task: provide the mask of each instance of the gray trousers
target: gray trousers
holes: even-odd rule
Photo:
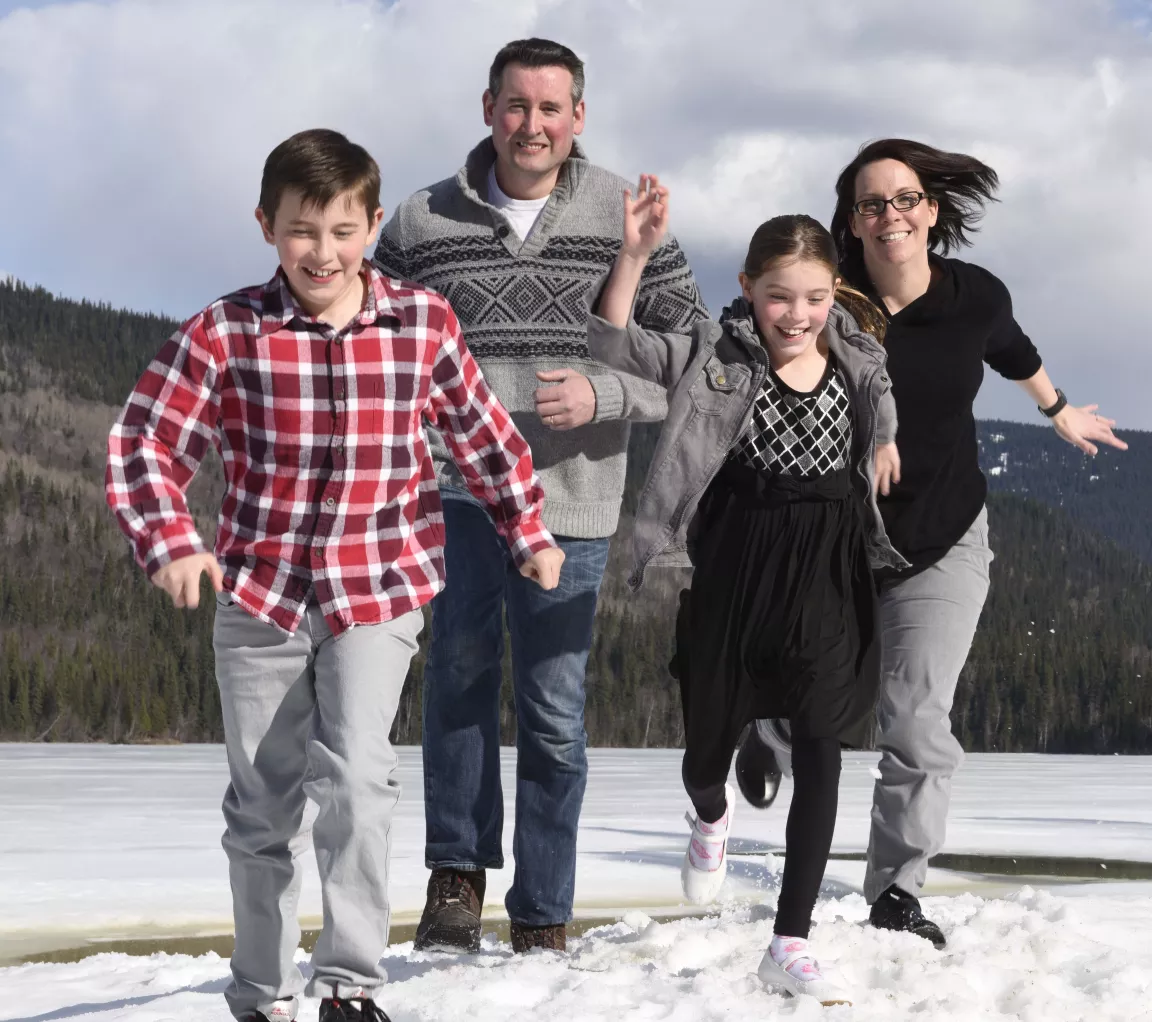
[[[987,512],[983,508],[972,526],[938,563],[888,590],[880,597],[882,640],[882,686],[877,711],[881,757],[875,788],[864,895],[871,904],[892,884],[916,896],[925,882],[928,861],[944,844],[952,778],[965,756],[951,732],[949,716],[959,675],[965,664],[989,586],[989,568],[993,555],[988,544]]]
[[[226,1001],[237,1019],[252,1011],[294,1017],[304,980],[294,960],[300,937],[297,909],[302,873],[299,861],[308,837],[303,821],[307,797],[320,808],[311,832],[322,887],[323,929],[312,955],[313,975],[306,992],[311,997],[373,997],[388,977],[378,963],[387,945],[390,912],[387,888],[391,818],[401,790],[392,777],[397,761],[388,737],[423,620],[419,610],[379,625],[356,626],[335,639],[314,602],[292,637],[256,619],[223,594],[217,595],[214,646],[231,782],[222,805],[227,827],[222,841],[229,860],[236,938]]]

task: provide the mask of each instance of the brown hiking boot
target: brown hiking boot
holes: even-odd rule
[[[431,874],[427,889],[427,900],[415,936],[414,951],[439,950],[449,952],[474,952],[480,949],[481,917],[486,881],[485,871],[462,871],[451,869],[434,869]]]
[[[510,929],[513,952],[522,953],[534,948],[539,948],[562,952],[566,951],[566,924],[530,926],[512,921]]]

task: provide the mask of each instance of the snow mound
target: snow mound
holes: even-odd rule
[[[1095,896],[1085,890],[1072,899],[1028,887],[1002,900],[970,895],[925,899],[924,907],[949,936],[949,947],[940,953],[918,937],[866,928],[867,905],[858,893],[819,902],[812,938],[815,951],[850,990],[855,1004],[824,1009],[811,998],[794,999],[763,987],[754,972],[772,933],[773,905],[769,902],[727,906],[718,915],[661,922],[638,911],[569,941],[569,955],[540,951],[514,956],[509,946],[489,936],[476,956],[413,953],[411,943],[391,947],[385,961],[391,979],[382,1003],[394,1022],[506,1022],[562,1018],[568,1022],[752,1020],[1012,1020],[1020,1022],[1152,1022],[1152,902],[1145,896]],[[70,965],[28,965],[0,970],[0,1018],[42,1022],[88,1014],[132,1022],[229,1022],[221,994],[227,979],[227,962],[212,954],[198,958],[158,954],[145,958],[104,954]],[[303,1004],[300,1019],[314,1020],[317,1003]]]

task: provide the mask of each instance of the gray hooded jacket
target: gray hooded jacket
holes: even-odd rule
[[[620,371],[646,378],[667,388],[669,409],[638,505],[634,534],[634,569],[627,583],[634,591],[642,587],[646,570],[652,562],[682,564],[691,553],[689,528],[703,494],[724,463],[733,444],[748,426],[756,397],[768,371],[767,354],[757,338],[750,304],[741,297],[728,308],[719,323],[707,320],[696,323],[690,335],[647,331],[630,318],[627,328],[618,328],[590,312],[587,344],[594,357]],[[856,492],[871,510],[867,549],[873,566],[905,567],[908,563],[890,544],[876,502],[873,482],[875,446],[895,441],[897,422],[884,350],[840,305],[833,305],[823,335],[842,372],[854,410],[852,480]]]

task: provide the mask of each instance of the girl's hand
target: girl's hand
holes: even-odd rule
[[[900,482],[900,458],[896,443],[877,445],[875,453],[875,473],[874,482],[877,493],[885,496],[889,494],[891,484]]]
[[[521,575],[537,582],[543,589],[548,590],[555,589],[559,582],[561,566],[565,558],[564,552],[555,546],[538,552],[522,565],[520,569]]]
[[[1116,424],[1114,420],[1095,414],[1098,404],[1079,407],[1068,405],[1052,418],[1053,426],[1062,438],[1093,457],[1097,452],[1097,448],[1092,441],[1108,444],[1121,450],[1127,450],[1128,444],[1113,435],[1112,428]]]
[[[621,254],[640,259],[646,259],[658,246],[667,232],[669,189],[660,185],[656,175],[640,175],[638,196],[633,200],[630,188],[624,191],[624,224]]]

